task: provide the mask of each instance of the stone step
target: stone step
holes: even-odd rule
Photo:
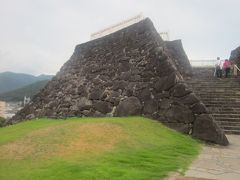
[[[237,92],[236,91],[240,90],[240,88],[235,88],[231,87],[227,88],[217,88],[203,87],[194,87],[190,89],[197,91],[195,90],[202,92],[215,92],[219,93],[226,92],[230,93],[232,92],[239,93]]]
[[[212,93],[216,94],[214,93],[223,94],[236,95],[240,94],[240,88],[236,89],[230,88],[232,89],[212,89],[198,88],[194,88],[191,90],[196,91],[202,93]]]
[[[211,110],[212,113],[215,114],[213,113],[218,114],[234,114],[238,115],[239,113],[239,111],[235,110],[236,111],[232,110],[227,111],[219,110]]]
[[[223,129],[223,130],[225,133],[226,134],[233,134],[240,135],[240,131],[236,130],[227,130]]]
[[[226,88],[220,87],[218,88],[214,87],[203,87],[201,86],[197,87],[193,87],[189,86],[191,87],[190,89],[194,91],[194,90],[196,91],[205,92],[203,91],[212,92],[232,92],[239,91],[240,89],[239,87],[235,88],[236,87],[230,87],[228,88],[224,87]]]
[[[206,95],[200,94],[195,93],[196,96],[202,99],[208,99],[206,100],[210,99],[217,100],[222,100],[220,99],[228,101],[229,100],[231,100],[240,101],[240,97],[238,97],[234,96],[236,97],[226,96],[221,97],[221,95],[215,96],[217,95],[213,96],[208,95],[210,94]]]
[[[226,93],[230,93],[239,94],[239,92],[238,92],[240,89],[240,88],[235,88],[231,87],[227,88],[219,88],[203,87],[190,87],[189,89],[193,90],[194,91],[201,92],[205,92],[220,93],[224,93],[222,92]]]
[[[235,77],[227,78],[219,78],[213,77],[214,68],[193,68],[194,73],[193,77],[187,79],[186,82],[189,86],[200,99],[206,106],[209,111],[212,115],[212,116],[223,130],[228,134],[240,134],[240,78],[233,78]]]
[[[201,77],[197,78],[193,77],[194,78],[187,79],[186,82],[194,82],[192,83],[198,82],[202,82],[209,83],[207,82],[218,83],[238,83],[239,81],[239,79],[237,78],[225,78],[219,79],[209,78],[203,77],[199,78]]]
[[[217,113],[219,114],[214,113],[211,115],[215,118],[221,117],[219,118],[223,117],[221,118],[239,118],[240,121],[240,113],[236,114],[227,113],[229,114],[223,113]]]
[[[191,87],[200,88],[217,88],[215,89],[220,88],[226,88],[224,89],[234,88],[239,89],[239,84],[221,84],[223,85],[219,84],[201,84],[201,82],[199,82],[195,84],[190,83],[186,83]]]
[[[192,86],[198,88],[196,87],[200,87],[209,88],[207,87],[212,88],[225,88],[227,89],[232,87],[237,88],[239,88],[239,83],[233,84],[212,84],[214,83],[210,84],[212,83],[206,84],[204,82],[204,84],[200,82],[195,83],[197,84],[191,83],[186,83],[190,86]]]
[[[186,81],[187,84],[194,85],[198,85],[196,86],[200,85],[204,86],[208,86],[208,85],[212,87],[215,85],[220,86],[226,86],[226,87],[230,85],[237,87],[238,84],[239,86],[240,80],[238,83],[237,81],[233,82],[218,82],[206,80],[207,81]]]
[[[232,108],[240,108],[240,105],[236,105],[222,104],[210,104],[204,103],[207,108],[210,107],[215,108],[219,108],[224,109],[229,107],[230,105],[231,107]]]
[[[240,126],[234,126],[236,125],[230,126],[231,125],[225,126],[218,125],[223,129],[226,130],[230,130],[239,131],[240,133]]]
[[[207,108],[209,112],[217,114],[220,114],[221,111],[221,114],[230,114],[228,113],[236,114],[238,112],[239,114],[239,111],[240,107],[233,107],[235,106],[230,107],[213,104],[210,105],[203,102]]]
[[[223,121],[236,122],[240,122],[240,119],[238,118],[234,118],[228,117],[230,118],[220,117],[216,117],[218,118],[214,117],[215,121]]]
[[[232,97],[237,96],[239,97],[240,93],[240,91],[236,90],[209,90],[201,88],[202,89],[189,89],[193,91],[197,94],[201,94],[206,95],[208,94],[212,96],[216,95],[229,96],[234,96]]]
[[[199,83],[195,84],[197,85],[191,84],[188,83],[189,87],[192,87],[196,89],[198,88],[202,88],[207,89],[207,88],[212,89],[231,89],[229,88],[239,89],[239,84],[233,85],[222,85],[222,86],[214,84],[208,84],[204,85],[200,84],[200,81]]]
[[[207,81],[201,80],[202,81],[194,80],[189,80],[185,82],[189,84],[200,85],[221,85],[225,86],[232,85],[238,85],[240,82],[240,81],[230,81],[228,82],[224,81],[226,82],[222,81],[217,81],[205,80]]]
[[[208,103],[208,102],[213,104],[216,103],[225,103],[230,104],[228,103],[233,104],[240,104],[240,99],[227,99],[229,98],[225,99],[218,99],[214,98],[216,99],[212,98],[206,98],[202,97],[201,100],[204,102]]]
[[[208,96],[206,97],[202,96],[202,98],[201,96],[202,100],[216,100],[231,101],[239,101],[240,103],[240,98],[238,97],[219,97],[213,96],[215,97]]]
[[[230,109],[224,110],[226,109],[222,110],[221,108],[214,108],[208,107],[208,111],[213,114],[239,114],[239,111],[235,109]]]
[[[210,98],[206,99],[201,98],[201,100],[205,103],[215,104],[218,103],[223,104],[221,103],[226,104],[224,103],[228,104],[231,103],[236,104],[240,104],[240,101],[228,100],[218,99],[220,100],[216,99],[208,99]]]
[[[240,83],[240,80],[238,79],[224,79],[220,80],[212,79],[193,79],[195,78],[186,80],[187,84],[188,83],[196,84],[200,82],[200,83],[205,84],[236,84]]]
[[[216,110],[230,112],[228,111],[240,112],[240,108],[238,107],[232,107],[226,106],[224,107],[217,107],[219,108],[209,107],[212,109],[208,109],[212,111]]]
[[[186,83],[190,83],[195,84],[199,83],[206,84],[238,84],[240,82],[239,80],[235,80],[229,79],[225,81],[224,80],[220,80],[206,79],[190,79],[186,81]]]
[[[205,94],[200,94],[194,93],[200,98],[209,98],[224,99],[240,99],[240,96],[239,95],[233,96],[220,96],[217,95],[213,96],[208,95],[210,94],[203,95]]]
[[[215,96],[213,97],[209,96],[205,95],[207,96],[199,95],[196,94],[197,97],[201,98],[201,100],[210,100],[208,99],[217,100],[221,100],[226,101],[224,100],[228,101],[232,101],[230,100],[235,101],[240,101],[240,98],[236,97],[220,97],[220,98]]]
[[[240,97],[240,93],[239,95],[240,89],[239,92],[231,92],[227,91],[223,92],[218,92],[214,91],[216,92],[210,91],[201,91],[193,90],[193,92],[197,95],[201,96],[217,98],[217,97],[222,98],[238,98]]]
[[[239,122],[235,122],[223,121],[216,121],[218,125],[222,127],[227,126],[236,126],[240,127],[240,120]]]
[[[222,101],[206,101],[202,100],[204,104],[215,106],[216,105],[222,106],[220,105],[229,106],[233,106],[231,107],[239,106],[240,108],[240,103],[238,102],[232,102],[224,101],[226,102]]]
[[[189,84],[188,82],[189,87],[198,88],[202,88],[207,89],[205,88],[214,89],[231,89],[229,88],[239,89],[239,84],[233,84],[225,85],[209,84],[204,85],[199,82],[200,83],[198,83],[194,85],[195,84]]]
[[[190,83],[196,84],[194,83],[201,82],[203,84],[235,84],[239,83],[239,80],[228,79],[226,80],[221,80],[207,79],[203,78],[205,79],[190,79],[185,82]]]
[[[193,78],[191,79],[187,79],[186,82],[189,83],[195,83],[200,82],[204,84],[204,83],[207,84],[236,84],[240,82],[240,80],[238,79],[224,79],[220,80],[212,79],[205,79],[207,78],[199,79]]]

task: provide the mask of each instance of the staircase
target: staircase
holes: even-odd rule
[[[228,134],[240,134],[240,79],[231,77],[232,78],[224,78],[220,79],[213,76],[214,72],[214,68],[193,68],[193,77],[186,79],[187,84],[192,88],[196,95],[200,98],[221,128]]]

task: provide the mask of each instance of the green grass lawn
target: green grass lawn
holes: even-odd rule
[[[97,180],[106,179],[122,179],[126,180],[131,179],[135,180],[144,179],[163,179],[169,172],[176,171],[183,173],[200,151],[200,144],[195,140],[165,127],[158,122],[141,117],[127,117],[125,118],[72,118],[65,120],[60,120],[42,119],[25,122],[0,129],[0,179],[7,180],[11,179],[15,180],[19,179],[23,180],[27,179],[31,180],[44,179],[54,179],[58,180],[75,179]]]

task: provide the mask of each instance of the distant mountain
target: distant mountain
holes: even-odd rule
[[[50,75],[45,75],[35,76],[27,74],[20,73],[6,72],[2,72],[4,73],[0,73],[0,93],[2,93],[10,91],[21,88],[27,85],[29,85],[35,82],[43,80],[48,80],[52,78],[54,76]]]
[[[24,96],[31,97],[31,98],[36,94],[46,85],[49,80],[42,80],[29,85],[23,87],[15,90],[3,93],[0,94],[0,100],[5,101],[22,101],[24,97]]]
[[[39,81],[42,80],[47,80],[52,79],[53,75],[48,75],[42,74],[38,76],[37,77]]]

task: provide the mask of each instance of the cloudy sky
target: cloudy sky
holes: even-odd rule
[[[64,62],[68,60],[73,52],[75,45],[88,41],[91,33],[95,32],[123,20],[136,15],[142,12],[146,17],[150,17],[158,31],[168,31],[170,35],[171,40],[178,39],[182,39],[184,47],[190,59],[215,59],[218,55],[222,58],[228,58],[231,50],[240,45],[240,14],[239,10],[240,4],[240,0],[0,0],[0,72],[9,71],[29,73],[36,75],[44,73],[49,74],[55,74],[60,68]]]

